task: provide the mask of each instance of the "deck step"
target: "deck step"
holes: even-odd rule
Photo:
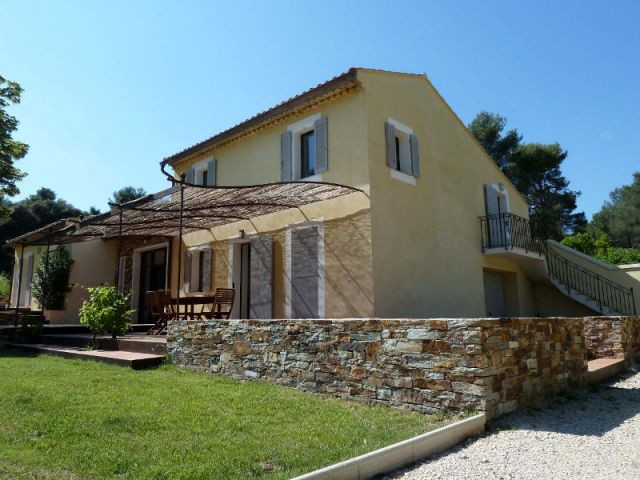
[[[152,336],[136,334],[128,334],[125,336],[121,336],[114,339],[110,336],[102,335],[95,338],[95,348],[105,350],[116,350],[161,355],[166,355],[166,337],[162,336]],[[85,348],[89,345],[93,344],[93,336],[89,334],[47,334],[39,336],[38,343],[72,347]]]
[[[83,348],[60,345],[54,345],[41,343],[33,344],[20,343],[10,345],[13,347],[49,355],[58,356],[66,358],[77,359],[92,360],[129,367],[133,369],[142,369],[160,365],[165,359],[164,355],[115,350],[87,350]]]
[[[588,376],[590,385],[603,382],[617,376],[626,370],[625,358],[617,358],[607,357],[605,358],[600,358],[588,361]]]

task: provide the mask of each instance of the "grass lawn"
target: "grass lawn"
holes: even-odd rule
[[[441,426],[452,419],[441,416],[430,416],[384,407],[372,407],[258,382],[243,383],[220,377],[178,370],[170,365],[147,371],[138,371],[87,361],[69,360],[43,356],[28,356],[10,351],[0,351],[0,478],[23,479],[129,478],[142,479],[249,479],[253,478],[286,479],[381,447]]]

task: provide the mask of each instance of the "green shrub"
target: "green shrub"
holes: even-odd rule
[[[90,296],[88,300],[84,300],[80,308],[80,322],[89,326],[94,333],[94,338],[96,333],[104,334],[110,332],[114,338],[118,335],[123,335],[128,331],[130,316],[133,311],[129,309],[129,296],[122,293],[112,286],[87,287]]]
[[[10,295],[11,285],[11,281],[9,277],[6,273],[0,273],[0,296],[8,296]]]
[[[593,236],[588,233],[578,233],[573,235],[564,237],[561,243],[569,247],[588,255],[593,255],[596,251],[595,241]]]
[[[640,249],[616,247],[609,247],[607,250],[599,251],[596,255],[597,258],[607,263],[618,265],[631,264],[640,263]]]
[[[65,295],[71,290],[69,286],[69,280],[71,268],[73,262],[67,249],[62,246],[49,254],[47,273],[47,260],[43,257],[36,268],[32,285],[32,293],[37,302],[46,309],[51,310],[60,310],[64,308]]]

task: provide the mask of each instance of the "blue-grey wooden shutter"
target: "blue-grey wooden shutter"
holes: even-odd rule
[[[328,167],[328,122],[327,117],[322,117],[314,122],[314,129],[316,141],[316,160],[315,173],[319,174],[327,171]]]
[[[398,161],[396,157],[395,138],[395,127],[391,124],[385,121],[385,128],[386,150],[386,163],[389,168],[396,169],[398,164]]]
[[[217,159],[213,159],[207,162],[207,185],[210,186],[216,186],[217,184]]]
[[[30,255],[28,258],[27,268],[27,272],[25,290],[25,300],[26,298],[25,306],[29,305],[31,300],[32,286],[33,275],[34,267],[34,255]]]
[[[411,156],[412,174],[416,177],[420,177],[419,149],[419,145],[418,138],[413,134],[409,137]]]
[[[212,250],[210,247],[206,247],[201,253],[203,256],[202,266],[203,270],[202,275],[202,288],[204,292],[211,291],[212,269]]]
[[[273,318],[273,240],[271,236],[266,234],[259,235],[251,239],[250,254],[250,278],[249,282],[250,300],[250,318],[265,319]]]
[[[317,318],[319,314],[319,288],[320,276],[319,253],[319,230],[316,225],[308,228],[296,229],[291,232],[291,318]]]
[[[286,131],[282,133],[281,138],[280,166],[281,168],[281,181],[285,182],[292,180],[292,131]]]
[[[183,289],[184,293],[189,293],[190,291],[191,272],[192,260],[192,252],[186,251],[184,255],[184,270],[183,285]]]
[[[186,172],[186,182],[189,183],[193,184],[195,179],[195,170],[192,168]]]

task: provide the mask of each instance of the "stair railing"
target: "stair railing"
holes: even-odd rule
[[[546,262],[549,275],[565,286],[570,296],[572,290],[578,293],[589,297],[598,303],[601,313],[604,306],[623,315],[637,315],[633,288],[627,288],[600,275],[560,255],[552,248],[546,248]]]

